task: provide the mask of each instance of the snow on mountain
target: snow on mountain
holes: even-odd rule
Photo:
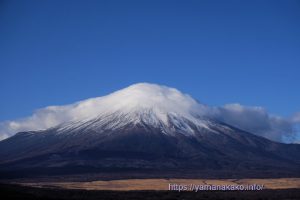
[[[106,96],[102,97],[85,100],[74,105],[71,113],[80,113],[76,120],[62,124],[56,127],[59,131],[61,133],[77,130],[87,129],[99,132],[107,130],[115,130],[130,124],[145,124],[154,128],[159,128],[166,134],[174,132],[174,129],[185,134],[187,133],[191,134],[200,129],[209,129],[209,121],[202,118],[205,112],[206,106],[199,103],[188,95],[182,93],[176,89],[147,83],[138,83],[140,84],[135,84]]]

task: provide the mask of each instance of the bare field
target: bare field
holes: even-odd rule
[[[288,189],[295,188],[300,189],[300,178],[278,178],[276,179],[134,179],[120,180],[100,181],[78,182],[51,182],[29,183],[22,183],[22,185],[35,187],[42,188],[51,188],[74,189],[97,190],[116,190],[120,191],[141,190],[169,190],[169,184],[173,184],[188,185],[192,184],[199,185],[248,185],[255,184],[264,185],[263,189]]]

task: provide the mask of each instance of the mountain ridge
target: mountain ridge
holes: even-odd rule
[[[300,176],[300,145],[284,144],[274,142],[204,115],[202,111],[205,107],[189,96],[183,94],[176,89],[147,84],[138,84],[111,94],[91,102],[87,101],[83,104],[78,104],[80,109],[95,107],[93,115],[61,124],[45,130],[22,132],[0,142],[0,173],[23,171],[33,173],[35,169],[43,169],[45,174],[62,169],[67,169],[73,173],[83,173],[78,168],[83,169],[89,172],[95,170],[102,171],[115,169],[122,170],[130,169],[139,170],[177,171],[188,170],[197,171],[202,174],[212,170],[219,175],[221,171],[240,174],[246,176],[251,173],[264,174],[271,171],[270,177],[280,174],[287,174],[298,177]]]

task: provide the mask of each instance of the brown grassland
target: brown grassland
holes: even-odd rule
[[[248,185],[255,184],[264,185],[263,189],[290,189],[295,188],[300,189],[300,178],[278,178],[276,179],[136,179],[118,180],[100,181],[77,182],[48,182],[26,183],[21,183],[22,185],[27,186],[42,188],[50,188],[73,189],[96,190],[116,190],[120,191],[141,190],[169,190],[169,184],[179,184],[183,185],[186,184],[209,185]]]

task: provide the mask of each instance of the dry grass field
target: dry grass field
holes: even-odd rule
[[[181,199],[190,200],[236,200],[240,199],[247,200],[299,200],[300,194],[300,189],[268,189],[257,191],[212,191],[190,192],[162,191],[151,190],[141,191],[142,190],[134,191],[123,191],[101,190],[85,190],[71,189],[31,187],[12,184],[0,184],[0,198],[7,200],[134,200],[183,200]]]
[[[120,180],[100,181],[78,182],[51,182],[29,183],[22,183],[22,185],[35,187],[42,188],[50,188],[73,189],[96,190],[116,190],[120,191],[141,190],[169,190],[169,184],[173,184],[188,185],[192,184],[199,185],[247,185],[256,184],[263,185],[263,189],[290,189],[295,188],[300,189],[300,178],[280,178],[276,179],[214,179],[134,179]]]

